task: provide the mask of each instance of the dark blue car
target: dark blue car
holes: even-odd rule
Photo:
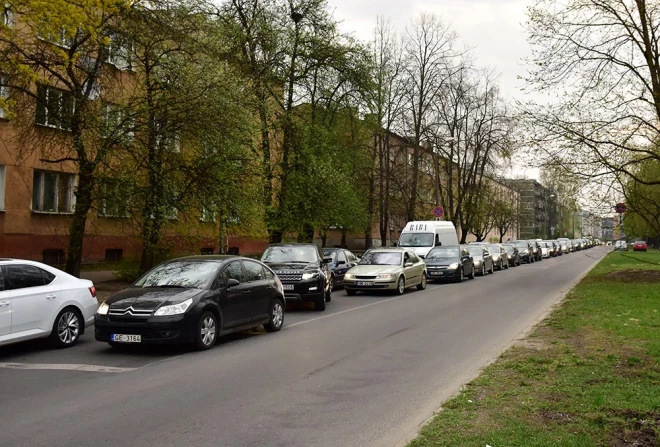
[[[343,285],[345,275],[348,270],[358,264],[359,260],[353,253],[348,250],[339,248],[322,248],[324,257],[332,257],[332,262],[328,263],[332,273],[333,283],[333,289]]]

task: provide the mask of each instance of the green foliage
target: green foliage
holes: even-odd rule
[[[650,183],[660,181],[660,163],[654,160],[649,160],[637,166],[636,175],[636,179],[629,179],[624,186],[624,193],[626,198],[627,208],[627,212],[624,219],[625,231],[629,236],[636,236],[648,238],[660,238],[660,184],[643,184],[644,181]]]

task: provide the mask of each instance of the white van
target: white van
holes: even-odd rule
[[[452,222],[448,221],[414,221],[407,223],[402,231],[397,245],[400,247],[412,248],[415,254],[424,258],[431,249],[437,246],[459,246],[456,230]]]

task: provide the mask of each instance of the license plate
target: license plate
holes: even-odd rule
[[[374,284],[374,282],[372,281],[357,281],[356,285],[359,286],[373,286]]]
[[[283,290],[290,290],[288,291],[294,290],[294,285],[292,284],[283,284]]]
[[[111,336],[111,340],[115,342],[132,343],[141,343],[141,335],[137,335],[117,334],[112,334]]]
[[[436,276],[440,276],[444,275],[444,272],[440,271],[433,271],[429,272],[431,274],[429,275]]]

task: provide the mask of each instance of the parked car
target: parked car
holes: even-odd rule
[[[416,286],[420,290],[424,290],[427,285],[427,270],[424,261],[411,250],[394,248],[379,248],[370,250],[363,255],[359,263],[345,274],[344,281],[344,287],[348,295],[354,295],[359,291],[393,291],[401,296],[407,288]]]
[[[521,265],[521,259],[519,251],[517,247],[514,244],[508,243],[502,245],[506,253],[509,266],[513,267]]]
[[[553,240],[549,242],[551,242],[553,243],[555,252],[555,256],[562,256],[563,254],[562,246],[561,245],[560,241],[556,240]]]
[[[457,282],[461,282],[467,277],[474,280],[475,275],[475,268],[473,259],[468,250],[463,247],[457,246],[444,246],[434,248],[429,252],[424,260],[426,264],[428,276],[430,280],[442,280],[451,279]]]
[[[517,241],[511,242],[518,248],[520,255],[521,261],[530,264],[536,261],[533,255],[530,243],[526,241],[522,241]]]
[[[332,256],[324,256],[320,248],[312,244],[272,244],[267,247],[261,257],[261,261],[273,270],[282,282],[285,295],[288,301],[294,301],[313,302],[316,311],[324,311],[326,307],[326,302],[331,301],[331,294],[333,286],[332,275],[329,265],[332,261]]]
[[[282,327],[286,302],[282,284],[272,270],[258,260],[226,255],[207,255],[174,259],[158,265],[140,278],[129,288],[112,295],[99,307],[95,320],[95,338],[114,347],[132,343],[143,344],[190,344],[197,350],[210,349],[221,335],[263,325],[268,332],[279,331]]]
[[[534,261],[540,261],[543,259],[542,254],[541,248],[538,241],[534,240],[530,240],[526,241],[530,244],[530,249],[533,255],[534,259]]]
[[[614,243],[614,251],[628,251],[628,245],[626,241],[624,240],[619,240]]]
[[[493,260],[488,249],[485,245],[477,244],[470,244],[462,246],[468,250],[473,259],[474,265],[476,271],[479,276],[484,276],[488,273],[494,273],[494,265]]]
[[[507,257],[506,252],[503,247],[499,244],[488,244],[486,246],[492,258],[495,270],[500,270],[509,269],[509,265]]]
[[[561,250],[563,254],[567,254],[572,252],[573,250],[574,252],[571,241],[567,238],[559,238],[558,241],[560,244]]]
[[[91,281],[79,279],[50,266],[38,262],[15,259],[0,259],[0,346],[32,339],[47,338],[52,347],[61,348],[70,347],[76,343],[87,327],[94,323],[94,315],[98,307],[95,287]]]
[[[636,241],[633,246],[633,251],[642,251],[646,252],[647,250],[647,243],[644,241]]]
[[[545,241],[540,241],[542,242],[537,242],[540,248],[542,258],[550,258],[552,255],[552,244]]]
[[[332,257],[332,261],[328,264],[331,272],[332,284],[333,289],[343,286],[344,276],[349,269],[357,265],[359,258],[348,250],[337,248],[323,248],[323,257]]]

